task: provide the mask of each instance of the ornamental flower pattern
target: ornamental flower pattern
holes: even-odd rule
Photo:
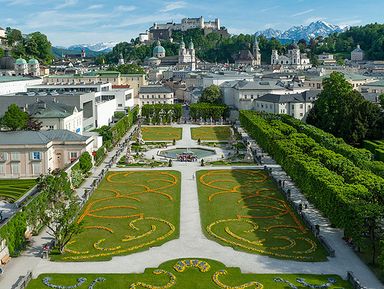
[[[208,211],[210,210],[217,211],[217,214],[209,215],[205,218],[205,226],[207,234],[225,244],[252,252],[279,258],[291,259],[303,261],[314,261],[314,255],[318,255],[320,249],[314,237],[284,199],[266,172],[258,170],[211,170],[201,172],[198,179],[201,185],[199,189],[201,207]],[[231,207],[225,205],[226,211],[221,211],[221,207],[225,207],[224,204],[233,203]],[[223,218],[220,216],[229,216],[233,210],[233,218]]]
[[[106,177],[85,207],[77,221],[85,221],[85,232],[73,238],[66,248],[62,259],[70,261],[80,261],[117,255],[127,254],[156,245],[165,240],[175,238],[176,227],[170,220],[176,218],[171,214],[176,214],[177,205],[175,200],[180,198],[177,195],[180,184],[178,173],[170,171],[162,171],[140,172],[127,171],[110,173]],[[166,205],[170,210],[158,213],[144,208],[152,206],[148,202],[154,202]],[[138,177],[141,181],[137,181]]]

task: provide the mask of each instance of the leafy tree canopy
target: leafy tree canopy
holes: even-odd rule
[[[211,85],[203,90],[202,96],[200,97],[199,102],[203,102],[213,104],[222,104],[223,102],[223,95],[218,85]]]
[[[1,126],[6,129],[12,130],[12,131],[25,129],[26,128],[28,124],[29,116],[26,112],[22,111],[16,104],[11,104],[8,108],[4,115],[1,119]]]
[[[378,106],[364,99],[362,95],[353,89],[352,85],[347,82],[343,74],[334,71],[329,78],[324,79],[323,84],[324,88],[314,106],[308,115],[307,122],[316,126],[339,137],[352,144],[360,144],[365,139],[373,139],[382,138],[384,132],[382,127],[383,119],[383,114]]]

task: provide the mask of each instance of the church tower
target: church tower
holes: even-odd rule
[[[261,54],[257,38],[256,34],[255,36],[253,48],[253,55],[255,60],[255,64],[256,66],[260,66],[261,64]]]
[[[278,64],[278,57],[279,59],[278,51],[276,50],[272,50],[271,59],[271,64],[274,65]]]
[[[298,66],[302,65],[301,64],[301,56],[300,49],[296,43],[293,43],[291,51],[292,51],[291,56],[291,64]]]
[[[194,45],[192,39],[191,40],[189,44],[189,51],[191,67],[191,71],[194,71],[196,68],[196,61]]]

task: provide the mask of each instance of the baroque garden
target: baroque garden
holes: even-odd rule
[[[250,145],[241,140],[241,132],[224,125],[186,125],[167,126],[139,126],[127,150],[120,150],[119,163],[137,164],[133,167],[112,166],[82,207],[75,222],[83,225],[83,229],[72,237],[61,254],[51,251],[50,258],[38,266],[37,272],[27,288],[58,288],[62,289],[77,288],[99,289],[108,288],[151,288],[155,289],[178,288],[219,288],[234,289],[249,288],[253,289],[270,288],[353,288],[346,280],[346,273],[340,256],[332,258],[323,243],[315,236],[316,232],[303,220],[301,213],[287,198],[280,183],[271,175],[272,170],[281,169],[278,165],[272,163],[267,166],[255,164]],[[195,154],[193,161],[168,159],[166,150],[185,149],[185,155]],[[164,164],[162,168],[140,166],[137,157]],[[212,155],[201,157],[198,150],[210,150]]]

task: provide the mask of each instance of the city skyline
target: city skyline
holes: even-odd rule
[[[380,0],[370,0],[363,2],[353,0],[348,2],[337,0],[310,1],[306,0],[262,0],[252,1],[240,0],[235,2],[230,0],[214,1],[189,0],[177,1],[150,0],[146,1],[126,1],[120,0],[107,2],[101,1],[95,1],[63,0],[59,1],[47,0],[0,0],[1,9],[0,14],[1,21],[0,26],[4,28],[9,26],[20,30],[24,33],[39,31],[47,35],[52,44],[58,46],[68,46],[73,44],[88,43],[129,41],[133,38],[137,37],[140,32],[144,32],[155,22],[161,23],[173,21],[177,22],[186,17],[203,17],[209,21],[219,17],[222,25],[228,28],[230,34],[251,33],[268,28],[284,30],[294,26],[305,25],[317,20],[321,20],[344,27],[349,26],[361,25],[381,21],[381,10],[377,8]]]

